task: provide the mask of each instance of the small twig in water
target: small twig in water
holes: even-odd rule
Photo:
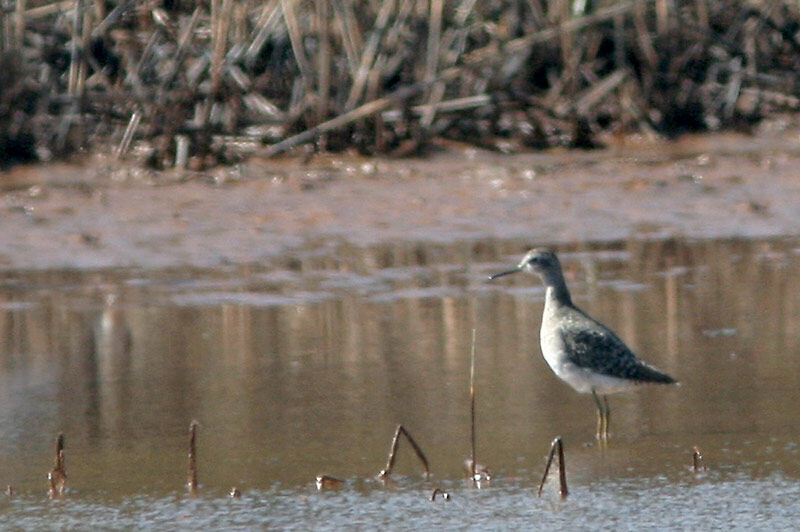
[[[465,461],[465,466],[472,479],[473,486],[481,487],[478,484],[483,481],[491,481],[492,475],[491,471],[485,466],[479,463],[475,464],[469,457]]]
[[[559,482],[560,482],[560,494],[562,498],[566,498],[568,494],[563,447],[562,441],[560,437],[556,437],[552,442],[543,476],[538,489],[538,496],[541,496],[542,490],[549,473],[550,468],[557,449],[558,452]]]
[[[330,489],[334,489],[342,487],[344,485],[344,481],[327,475],[318,475],[316,478],[316,486],[318,490]]]
[[[188,471],[187,486],[190,494],[195,495],[197,491],[197,471],[196,448],[196,434],[198,422],[194,420],[190,424],[189,430],[188,459]]]
[[[57,438],[54,467],[48,474],[49,488],[49,494],[50,498],[55,498],[62,497],[65,492],[67,476],[65,471],[64,454],[64,436],[62,432]]]
[[[696,473],[703,471],[703,472],[707,470],[707,468],[703,460],[702,454],[698,446],[693,446],[693,454],[692,458],[693,462],[693,472]]]
[[[424,469],[424,475],[426,479],[430,477],[429,465],[423,451],[410,434],[402,425],[398,425],[391,444],[390,451],[387,461],[386,467],[379,473],[378,477],[382,480],[388,479],[393,469],[399,444],[399,439],[401,434],[405,436],[423,465]]]
[[[437,495],[440,495],[445,501],[449,501],[450,500],[450,496],[448,492],[440,488],[435,488],[432,493],[430,497],[430,501],[432,501],[432,502],[436,500]]]

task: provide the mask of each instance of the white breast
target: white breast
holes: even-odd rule
[[[546,361],[555,374],[564,380],[565,366],[567,360],[564,343],[558,327],[556,313],[557,303],[554,297],[552,288],[548,287],[546,293],[546,300],[542,320],[540,332],[540,343],[543,356]]]
[[[632,383],[626,380],[593,372],[591,369],[578,366],[569,361],[556,314],[557,303],[550,287],[548,287],[540,334],[540,343],[543,357],[555,374],[579,393],[591,393],[594,388],[601,395],[625,390],[631,387]],[[560,319],[570,319],[562,314]]]

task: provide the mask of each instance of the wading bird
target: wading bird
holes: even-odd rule
[[[491,280],[506,275],[523,271],[537,274],[546,287],[546,297],[540,333],[540,343],[543,356],[554,373],[580,393],[592,393],[597,407],[598,417],[596,437],[600,440],[607,440],[610,414],[607,394],[624,391],[642,383],[677,383],[675,379],[640,360],[611,330],[586,314],[573,304],[556,254],[551,249],[537,248],[529,251],[515,268],[489,276]]]

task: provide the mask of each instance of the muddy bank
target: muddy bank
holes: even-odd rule
[[[0,175],[0,218],[0,269],[21,269],[198,266],[256,262],[312,243],[365,245],[390,241],[448,241],[484,238],[520,238],[532,244],[678,236],[702,238],[737,236],[751,238],[799,233],[800,208],[800,136],[797,132],[778,131],[757,137],[718,135],[686,138],[678,142],[629,144],[604,151],[568,152],[505,156],[457,146],[426,159],[394,160],[318,157],[305,164],[297,160],[252,160],[240,166],[201,173],[154,173],[95,158],[78,165],[17,167]]]

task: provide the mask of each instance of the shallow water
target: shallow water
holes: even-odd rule
[[[258,266],[233,266],[212,270],[7,272],[0,279],[0,481],[15,488],[13,498],[0,498],[0,526],[24,528],[99,526],[121,529],[159,527],[377,528],[552,527],[579,529],[701,528],[734,523],[739,528],[792,527],[800,488],[800,398],[796,392],[800,366],[800,240],[780,239],[765,241],[631,241],[559,248],[576,304],[614,328],[643,358],[681,380],[680,387],[648,387],[612,398],[612,439],[604,449],[594,443],[593,399],[575,393],[551,374],[539,352],[537,335],[544,293],[536,278],[521,274],[488,283],[485,276],[516,263],[529,242],[502,240],[363,246],[331,241]],[[464,459],[469,453],[469,355],[473,328],[476,334],[478,459],[493,471],[493,481],[478,491],[465,483]],[[570,496],[561,502],[551,484],[539,499],[536,490],[550,442],[557,435],[564,440]],[[431,462],[432,478],[426,481],[409,446],[402,441],[391,487],[374,480],[384,466],[396,424],[402,423],[419,443]],[[65,433],[68,493],[64,500],[48,501],[46,479],[57,433]],[[199,495],[190,498],[185,491],[187,430],[192,419],[198,420]],[[313,480],[322,472],[346,480],[342,489],[317,493]],[[709,471],[695,475],[691,468],[693,445],[701,449]],[[452,500],[428,501],[434,486],[448,490]],[[227,497],[233,485],[243,491],[240,500]]]

